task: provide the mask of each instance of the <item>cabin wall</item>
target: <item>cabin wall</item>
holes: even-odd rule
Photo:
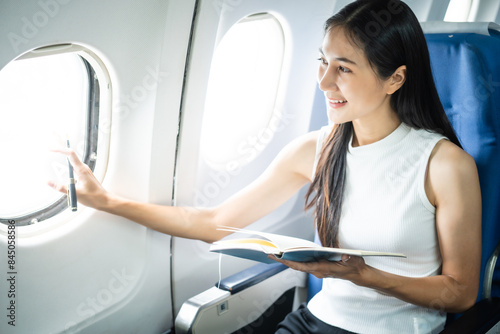
[[[3,1],[0,5],[0,68],[24,53],[39,47],[64,43],[75,43],[83,46],[99,57],[110,77],[109,98],[111,112],[106,123],[100,125],[100,148],[95,172],[109,191],[138,201],[171,204],[173,174],[181,91],[195,1],[101,1],[35,0],[29,1]],[[0,225],[0,243],[2,270],[0,307],[3,311],[0,333],[116,333],[120,332],[161,333],[172,327],[170,272],[170,237],[147,229],[124,219],[80,206],[76,214],[66,211],[52,218],[34,225],[17,228],[17,258],[15,327],[8,325],[4,314],[9,300],[4,294],[8,287],[4,261],[6,257],[6,225]]]

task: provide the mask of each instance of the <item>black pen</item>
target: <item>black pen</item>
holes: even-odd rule
[[[77,198],[75,184],[74,176],[73,172],[73,168],[70,162],[69,158],[68,157],[69,177],[69,182],[67,190],[68,206],[69,207],[70,207],[72,211],[77,211]],[[70,148],[70,143],[68,138],[67,141],[67,147]]]

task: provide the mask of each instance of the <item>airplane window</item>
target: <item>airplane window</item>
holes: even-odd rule
[[[242,166],[254,159],[265,147],[279,127],[279,121],[282,111],[275,105],[282,65],[284,49],[284,39],[281,24],[270,14],[257,14],[245,18],[230,28],[216,48],[212,62],[207,94],[201,139],[201,151],[206,162],[218,169],[228,168],[228,164]]]
[[[454,22],[467,22],[468,20],[472,5],[473,0],[451,0],[448,6],[448,8],[443,21]]]
[[[9,220],[15,220],[16,225],[28,225],[50,217],[67,208],[67,198],[46,185],[48,180],[56,180],[62,183],[68,183],[68,165],[66,159],[58,154],[50,152],[50,148],[65,145],[68,138],[72,147],[86,162],[96,158],[89,155],[96,138],[93,124],[88,124],[96,117],[92,113],[98,112],[92,97],[97,89],[92,68],[86,60],[74,53],[65,53],[17,60],[10,63],[0,71],[0,90],[2,94],[0,100],[0,154],[2,161],[0,168],[0,183],[2,187],[0,194],[0,221],[5,224]]]

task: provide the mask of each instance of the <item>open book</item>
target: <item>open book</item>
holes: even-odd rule
[[[268,254],[273,254],[278,258],[286,260],[301,262],[311,262],[321,260],[339,261],[342,254],[358,256],[381,256],[406,257],[405,254],[345,249],[327,247],[323,247],[313,242],[298,238],[257,231],[253,231],[231,227],[225,227],[221,226],[218,230],[255,235],[262,238],[250,238],[226,240],[215,242],[210,246],[210,251],[266,263],[274,263],[276,262],[268,258]]]

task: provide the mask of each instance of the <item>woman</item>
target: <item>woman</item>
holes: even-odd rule
[[[434,333],[444,328],[445,312],[462,312],[474,304],[478,290],[480,264],[481,208],[479,184],[475,164],[472,158],[462,150],[441,106],[433,81],[426,43],[418,21],[407,5],[397,0],[360,0],[350,4],[326,22],[324,39],[320,50],[318,80],[327,100],[329,119],[336,125],[299,137],[284,148],[265,172],[252,184],[217,207],[204,209],[161,206],[127,200],[106,192],[72,150],[60,150],[69,156],[78,178],[78,199],[82,204],[127,218],[163,233],[210,242],[220,239],[226,232],[216,230],[217,225],[244,227],[275,209],[310,181],[307,206],[315,208],[316,223],[323,245],[404,253],[407,259],[375,257],[367,259],[345,256],[338,262],[297,263],[278,260],[295,269],[311,273],[324,279],[323,288],[308,305],[290,314],[279,327],[278,333]],[[56,190],[67,192],[64,185],[51,184]]]

